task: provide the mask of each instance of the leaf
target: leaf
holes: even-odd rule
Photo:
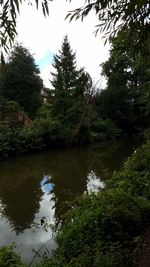
[[[37,0],[35,0],[37,9],[38,9],[38,5],[39,1]]]
[[[45,17],[46,15],[45,6],[43,2],[42,4],[42,10]]]
[[[45,6],[45,7],[47,15],[49,15],[49,10],[47,1],[45,0],[45,4],[44,2]]]

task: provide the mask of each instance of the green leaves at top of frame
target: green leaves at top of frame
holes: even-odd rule
[[[145,26],[150,24],[150,4],[148,0],[134,0],[130,1],[126,0],[98,0],[94,1],[90,0],[86,0],[83,6],[69,12],[66,18],[69,18],[70,21],[74,20],[81,18],[82,21],[91,11],[94,11],[99,21],[99,23],[96,27],[97,29],[95,33],[97,33],[100,29],[100,32],[104,32],[105,36],[110,35],[108,36],[114,35],[121,29],[126,29],[130,28],[135,30],[135,26],[145,27]]]

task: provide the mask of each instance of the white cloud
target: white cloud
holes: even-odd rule
[[[51,71],[52,68],[50,64],[50,66],[48,65],[42,70],[41,71],[41,76],[43,80],[45,86],[49,88],[50,88],[51,85],[49,79],[50,81],[50,73],[52,70]]]
[[[104,46],[104,41],[100,35],[95,36],[94,33],[95,28],[94,26],[98,24],[97,18],[94,14],[90,14],[83,22],[79,21],[80,20],[69,23],[69,20],[64,20],[68,10],[71,10],[81,5],[81,0],[72,1],[70,5],[66,0],[55,0],[54,2],[50,2],[49,7],[50,12],[49,17],[45,18],[43,15],[41,10],[37,11],[35,7],[32,7],[24,4],[21,9],[20,15],[18,18],[18,41],[22,42],[34,55],[35,59],[38,60],[42,58],[50,51],[55,54],[61,46],[62,41],[65,34],[67,34],[72,48],[76,53],[77,59],[77,63],[79,67],[85,67],[86,71],[88,71],[94,80],[97,81],[100,77],[100,64],[105,61],[108,57],[108,46]],[[47,85],[49,85],[48,81],[51,77],[45,75],[50,75],[51,65],[45,67],[42,71],[41,75]]]

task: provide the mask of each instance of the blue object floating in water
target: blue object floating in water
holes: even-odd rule
[[[54,184],[50,182],[51,177],[49,176],[44,176],[44,177],[40,183],[42,191],[45,193],[49,193],[53,190],[54,186]]]

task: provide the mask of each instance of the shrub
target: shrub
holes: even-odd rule
[[[4,106],[4,110],[8,112],[17,112],[21,111],[21,107],[20,106],[17,102],[13,101],[7,101]]]
[[[33,124],[34,126],[41,134],[45,143],[46,147],[50,147],[65,146],[69,146],[71,143],[71,138],[73,135],[72,131],[71,130],[67,125],[63,125],[63,124],[56,120],[52,120],[47,118],[48,119],[37,119]]]
[[[3,124],[1,124],[0,127],[0,159],[4,159],[13,154],[18,153],[16,152],[20,150],[19,139],[18,141],[19,128],[13,128],[7,125]]]
[[[51,116],[52,105],[50,104],[44,104],[38,109],[37,114],[38,118],[49,119],[53,116]]]
[[[140,235],[143,228],[149,223],[150,213],[150,145],[147,145],[140,149],[125,163],[123,170],[119,173],[114,173],[113,178],[106,183],[106,188],[96,194],[85,195],[76,201],[73,208],[66,215],[64,224],[60,226],[56,235],[56,239],[58,246],[53,257],[48,266],[73,267],[79,266],[86,267],[90,266],[97,267],[126,267],[133,266],[134,260],[134,250],[136,246],[136,242],[138,235]]]
[[[36,127],[31,126],[24,128],[18,126],[18,127],[11,126],[6,124],[1,124],[0,127],[0,160],[2,160],[11,156],[13,156],[21,154],[26,152],[37,151],[43,149],[44,145],[44,141],[40,132]]]
[[[34,127],[31,124],[31,126],[21,129],[21,130],[18,137],[20,142],[21,147],[21,151],[22,153],[27,152],[38,151],[44,148],[45,147],[43,138],[42,134],[39,130],[38,128]]]
[[[22,262],[20,256],[17,255],[13,250],[13,246],[7,246],[9,247],[4,247],[0,248],[0,266],[3,267],[25,267],[25,266]]]
[[[105,119],[98,118],[97,120],[93,122],[91,129],[92,131],[92,135],[94,139],[94,140],[98,141],[108,138],[106,139],[111,139],[117,137],[121,134],[121,130],[116,127],[112,121],[113,120],[108,119],[104,120]]]

